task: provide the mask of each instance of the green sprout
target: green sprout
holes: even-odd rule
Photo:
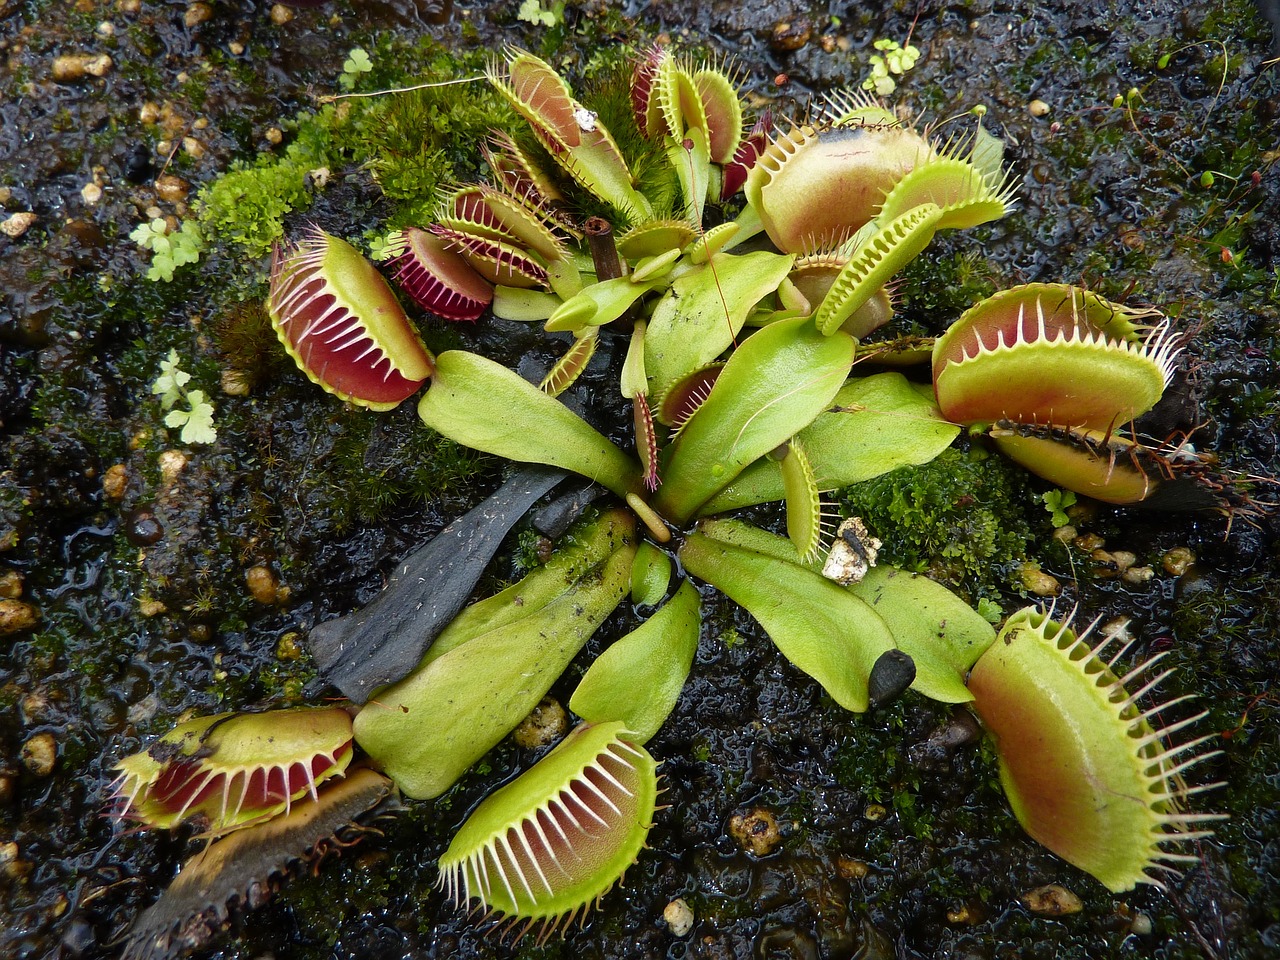
[[[164,421],[169,428],[181,428],[181,441],[187,444],[211,444],[217,440],[217,432],[213,423],[214,409],[202,390],[187,390],[186,386],[192,375],[180,369],[180,360],[176,349],[172,349],[166,359],[161,362],[161,375],[152,383],[152,393],[159,396],[162,409],[168,411]],[[185,408],[178,405],[185,404]]]
[[[544,8],[539,0],[523,0],[517,13],[517,19],[548,28],[556,26],[563,16],[563,4],[556,4],[550,9]]]
[[[887,96],[895,91],[897,83],[893,76],[901,76],[914,67],[920,56],[920,49],[908,42],[904,47],[894,40],[880,39],[874,42],[873,47],[884,55],[874,55],[870,56],[871,74],[862,84],[863,89],[872,90],[879,96]]]
[[[1077,502],[1076,494],[1070,490],[1055,489],[1041,494],[1040,499],[1044,502],[1045,508],[1052,516],[1052,521],[1055,528],[1063,527],[1068,524],[1069,518],[1065,510]]]
[[[198,225],[193,221],[185,221],[176,231],[170,231],[166,219],[156,218],[137,227],[128,235],[138,245],[152,252],[152,261],[146,276],[148,280],[170,282],[177,267],[198,261],[204,248],[204,240]]]
[[[367,51],[359,47],[352,49],[343,64],[343,72],[338,81],[341,88],[348,91],[353,90],[361,73],[371,73],[373,66],[370,57]]]

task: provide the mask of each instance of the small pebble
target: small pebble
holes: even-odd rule
[[[112,37],[115,35],[116,31],[114,24],[109,21],[103,21],[98,24],[96,31],[100,36],[107,37]]]
[[[161,109],[159,105],[153,102],[148,101],[141,106],[138,113],[139,121],[144,124],[149,125],[157,123],[161,117]]]
[[[280,3],[277,3],[272,6],[270,13],[270,17],[273,24],[280,26],[288,23],[293,20],[295,15],[290,8]]]
[[[157,196],[163,201],[174,203],[184,200],[189,193],[191,186],[186,180],[172,174],[165,174],[156,178],[155,185]]]
[[[514,730],[512,736],[517,745],[525,749],[534,749],[549,745],[562,737],[568,729],[568,718],[566,712],[559,702],[550,697],[544,697]]]
[[[304,652],[301,640],[301,634],[295,631],[290,631],[282,636],[277,645],[276,656],[280,661],[295,661],[300,659]]]
[[[1155,577],[1155,570],[1150,566],[1143,565],[1131,567],[1123,571],[1121,578],[1126,584],[1137,586],[1150,582]]]
[[[0,599],[15,600],[21,597],[24,586],[24,576],[16,570],[5,570],[0,575]]]
[[[235,56],[240,56],[244,54],[246,48],[245,48],[244,44],[238,41],[231,41],[228,45],[228,49],[231,54]]]
[[[1077,529],[1072,525],[1068,524],[1054,529],[1053,535],[1056,540],[1063,543],[1068,543],[1074,540],[1077,535]]]
[[[16,239],[25,234],[38,219],[35,213],[29,211],[15,212],[0,223],[0,232],[12,239]]]
[[[138,608],[140,615],[146,618],[152,618],[167,613],[168,608],[164,602],[150,597],[143,597],[139,599]]]
[[[161,453],[158,458],[163,486],[168,487],[174,483],[187,465],[188,459],[184,453],[178,450],[166,450]]]
[[[1102,549],[1105,545],[1105,539],[1096,534],[1088,533],[1076,537],[1073,541],[1073,545],[1082,552],[1087,553],[1091,553],[1095,550]]]
[[[880,804],[873,804],[868,805],[863,812],[863,818],[871,822],[879,822],[884,820],[888,813],[887,808]]]
[[[1130,929],[1132,933],[1138,936],[1147,936],[1151,934],[1153,930],[1153,923],[1150,916],[1144,913],[1138,913],[1134,915],[1130,924]]]
[[[742,813],[734,814],[730,819],[728,827],[729,833],[742,849],[757,857],[768,856],[781,844],[782,837],[775,815],[767,809],[756,807]]]
[[[1057,596],[1061,591],[1061,585],[1056,578],[1042,570],[1033,563],[1024,563],[1019,569],[1019,576],[1025,589],[1030,593],[1039,596]]]
[[[67,54],[55,58],[52,65],[51,74],[54,81],[60,83],[75,83],[90,76],[100,78],[106,75],[113,68],[113,62],[110,56],[105,54]]]
[[[276,605],[280,600],[280,584],[277,575],[268,567],[264,565],[256,565],[245,571],[245,581],[251,595],[256,602],[267,606]]]
[[[1130,568],[1136,563],[1137,557],[1133,552],[1122,550],[1115,550],[1111,552],[1111,557],[1118,570],[1122,574]]]
[[[102,483],[104,496],[110,500],[118,502],[122,500],[126,493],[129,479],[128,469],[123,462],[111,465],[104,474]]]
[[[686,937],[692,929],[694,924],[694,915],[692,910],[683,898],[678,898],[667,904],[663,912],[663,917],[672,935],[678,938]]]
[[[1193,551],[1185,547],[1175,547],[1165,553],[1161,560],[1162,567],[1167,574],[1176,577],[1182,577],[1195,562],[1196,558]]]
[[[783,20],[776,23],[771,32],[770,44],[773,49],[786,52],[798,50],[808,43],[812,34],[812,26],[805,17],[793,21]]]
[[[199,159],[203,157],[205,153],[204,146],[197,138],[188,136],[183,138],[182,143],[183,150],[186,154],[194,159]]]
[[[908,688],[915,679],[917,670],[915,663],[911,656],[899,649],[890,649],[879,656],[873,666],[868,679],[868,703],[873,708],[877,708],[895,700]]]
[[[1050,884],[1025,892],[1020,898],[1032,913],[1045,916],[1063,916],[1078,913],[1083,909],[1082,901],[1075,894],[1058,884]]]
[[[863,861],[841,855],[837,857],[836,868],[838,875],[842,878],[848,880],[860,880],[866,877],[870,871],[869,865]]]
[[[57,744],[54,735],[49,732],[43,732],[34,735],[23,744],[20,753],[21,760],[32,775],[41,778],[47,777],[53,772],[57,759]]]
[[[1040,99],[1034,99],[1028,105],[1028,110],[1031,115],[1038,118],[1045,116],[1051,111],[1051,107],[1044,101]]]
[[[1096,549],[1090,552],[1090,558],[1093,564],[1093,572],[1096,577],[1105,579],[1116,576],[1121,572],[1119,563],[1114,554],[1102,549]]]
[[[82,200],[89,205],[95,205],[101,200],[103,192],[102,187],[98,184],[94,182],[89,182],[82,188],[81,192]]]
[[[0,636],[7,636],[31,629],[39,622],[40,614],[35,606],[17,599],[0,599]]]
[[[251,377],[246,371],[226,367],[222,372],[220,378],[221,391],[228,396],[247,396],[251,389]]]
[[[30,874],[33,868],[33,864],[21,859],[19,845],[13,841],[0,842],[0,875],[11,881],[20,881]]]
[[[189,4],[184,16],[184,24],[188,29],[212,19],[214,11],[212,5],[202,0]]]
[[[264,133],[264,137],[269,144],[273,145],[279,145],[283,140],[283,133],[281,129],[273,126],[268,128]]]

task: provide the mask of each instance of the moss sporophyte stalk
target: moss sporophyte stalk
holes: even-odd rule
[[[591,109],[548,62],[515,48],[488,64],[487,81],[525,125],[484,148],[492,181],[448,189],[432,220],[396,231],[387,270],[420,311],[453,322],[485,315],[537,323],[572,340],[538,387],[496,361],[459,348],[432,355],[382,274],[349,243],[317,227],[275,249],[267,308],[284,349],[310,380],[342,400],[385,411],[417,393],[421,422],[461,445],[511,461],[579,474],[605,487],[613,499],[581,517],[544,563],[504,590],[452,614],[394,671],[378,661],[378,625],[315,649],[322,670],[353,702],[348,714],[296,712],[192,720],[120,766],[120,815],[159,828],[197,817],[220,845],[277,842],[276,816],[362,807],[341,787],[360,768],[366,807],[391,788],[414,800],[441,796],[535,707],[628,593],[651,617],[593,659],[568,705],[581,721],[556,749],[476,807],[439,863],[445,891],[517,931],[559,932],[611,889],[641,852],[659,811],[657,764],[645,747],[672,711],[693,665],[703,614],[693,578],[714,587],[755,618],[784,656],[847,710],[858,714],[910,687],[929,699],[972,707],[989,732],[1013,812],[1031,836],[1115,892],[1165,881],[1210,816],[1190,812],[1187,769],[1204,757],[1170,739],[1195,718],[1160,727],[1143,663],[1125,672],[1097,629],[1073,631],[1070,612],[1021,608],[994,629],[1000,608],[987,599],[976,610],[939,582],[876,561],[876,531],[842,519],[825,498],[898,469],[944,459],[962,431],[1062,489],[1043,502],[1057,515],[1077,495],[1123,504],[1148,500],[1238,513],[1253,506],[1190,445],[1144,434],[1141,423],[1176,374],[1181,341],[1170,320],[1069,284],[1031,283],[980,300],[935,342],[874,339],[895,311],[894,277],[938,235],[1000,219],[1014,199],[997,139],[983,131],[945,141],[929,137],[862,92],[835,95],[817,120],[781,125],[745,120],[739,92],[725,69],[656,48],[639,53],[626,83],[630,113]],[[560,402],[606,339],[618,347],[617,412],[633,424],[634,447],[623,449]],[[785,505],[785,537],[731,515],[775,501]],[[188,864],[173,896],[221,869],[218,855]],[[131,933],[131,956],[156,929],[146,922]],[[433,592],[406,577],[387,591]],[[266,748],[265,729],[290,733]]]

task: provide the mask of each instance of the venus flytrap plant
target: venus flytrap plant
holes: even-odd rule
[[[444,319],[474,321],[490,308],[501,317],[541,322],[574,341],[538,387],[493,361],[461,349],[431,356],[380,275],[349,245],[318,230],[274,256],[269,311],[285,348],[311,380],[343,399],[386,410],[432,381],[417,407],[422,423],[459,443],[516,462],[551,465],[597,481],[622,502],[580,523],[546,564],[496,595],[463,609],[413,666],[376,691],[353,720],[354,743],[411,798],[435,797],[451,787],[537,703],[627,593],[653,613],[594,660],[569,703],[582,722],[555,750],[477,807],[441,860],[441,884],[457,902],[471,901],[513,930],[560,931],[611,888],[642,849],[656,810],[657,764],[643,747],[678,701],[701,630],[698,592],[688,578],[671,590],[672,560],[749,611],[785,656],[845,709],[859,713],[879,704],[885,663],[924,697],[973,705],[994,737],[1010,802],[1030,834],[1116,891],[1150,880],[1164,844],[1188,837],[1179,755],[1165,740],[1183,724],[1158,731],[1125,688],[1144,668],[1124,676],[1038,610],[1017,611],[996,640],[997,606],[971,608],[937,582],[880,565],[845,525],[838,546],[867,553],[856,576],[824,576],[823,552],[832,524],[821,494],[938,456],[966,425],[1062,488],[1125,503],[1146,497],[1180,456],[1148,447],[1125,428],[1157,402],[1179,352],[1166,321],[1067,285],[1031,284],[978,303],[932,346],[931,386],[914,385],[898,372],[852,377],[862,338],[892,314],[892,277],[942,229],[961,229],[1001,217],[1013,200],[996,145],[981,131],[963,144],[931,141],[864,94],[834,96],[822,122],[745,136],[735,85],[720,67],[687,64],[658,48],[641,55],[629,83],[636,131],[661,173],[641,182],[616,139],[548,63],[517,49],[490,64],[489,79],[527,123],[545,155],[540,161],[506,135],[487,148],[494,183],[450,188],[431,227],[407,229],[392,239],[396,281],[419,306]],[[634,423],[638,457],[630,456],[558,400],[617,327],[628,335],[618,388]],[[786,503],[788,538],[718,515],[769,501]],[[609,208],[614,221],[574,221],[574,189]],[[139,760],[128,789],[146,804],[161,773]],[[885,76],[909,69],[918,50],[883,45]],[[713,207],[741,182],[745,205],[735,218]],[[1089,788],[1137,800],[1113,810]],[[1031,769],[1046,751],[1055,754],[1050,775]],[[737,252],[749,238],[773,248]],[[548,157],[563,177],[539,168]]]

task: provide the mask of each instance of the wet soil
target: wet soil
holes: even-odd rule
[[[453,7],[393,0],[285,8],[250,1],[0,0],[0,219],[35,214],[25,233],[0,236],[0,587],[39,619],[0,638],[0,957],[114,957],[123,927],[155,898],[199,844],[188,837],[129,832],[104,816],[113,765],[182,715],[326,697],[299,639],[310,628],[374,597],[399,557],[496,487],[501,466],[424,436],[410,405],[380,419],[346,409],[307,384],[260,329],[261,266],[221,247],[167,284],[143,280],[148,258],[127,236],[144,219],[188,216],[193,192],[238,160],[289,147],[292,117],[334,86],[351,47],[430,36],[463,55],[514,43],[553,55],[573,78],[596,45],[669,38],[736,58],[757,107],[800,116],[823,91],[860,81],[876,37],[912,38],[924,56],[899,90],[909,110],[936,121],[985,102],[988,126],[1005,137],[1021,200],[1006,221],[935,244],[908,275],[904,313],[919,332],[935,332],[991,287],[1035,280],[1086,282],[1109,295],[1158,304],[1200,334],[1186,347],[1186,414],[1200,426],[1194,439],[1234,475],[1279,476],[1280,173],[1276,161],[1280,85],[1265,22],[1242,2],[880,4],[669,2],[569,5],[558,33],[515,19],[516,3]],[[225,957],[692,957],[723,958],[1269,957],[1280,951],[1280,711],[1273,687],[1280,634],[1280,530],[1274,513],[1235,517],[1100,509],[1073,519],[1158,572],[1148,585],[1125,585],[1078,551],[1057,546],[1041,503],[1027,498],[1025,551],[1059,579],[1084,616],[1132,616],[1136,657],[1168,652],[1164,697],[1198,694],[1215,758],[1192,771],[1198,782],[1224,781],[1205,803],[1232,816],[1193,851],[1203,859],[1167,887],[1114,895],[1029,840],[1008,812],[988,749],[957,735],[950,710],[913,696],[861,718],[843,712],[785,662],[745,613],[706,591],[707,622],[691,679],[672,718],[649,746],[663,764],[666,807],[623,887],[563,942],[513,944],[481,931],[436,891],[434,862],[473,804],[533,758],[507,743],[440,801],[413,804],[360,846],[288,882],[270,906],[241,916],[216,948]],[[149,389],[171,347],[215,402],[220,434],[215,445],[182,445]],[[340,170],[308,215],[353,234],[392,210],[365,171]],[[526,368],[547,363],[550,348],[529,328],[483,320],[474,330],[426,330],[433,346],[461,342]],[[782,845],[764,857],[743,851],[728,833],[731,817],[759,807],[779,821]],[[995,556],[988,580],[959,583],[1012,609],[1024,602],[1009,574],[1025,556]],[[1031,913],[1021,896],[1055,882],[1083,898],[1082,913],[1056,918]],[[677,939],[660,917],[676,896],[694,908],[692,933]],[[253,374],[247,396],[219,388],[230,357]],[[636,621],[621,610],[589,646],[592,655]],[[1190,547],[1197,562],[1178,576],[1160,566],[1171,548]],[[491,574],[497,583],[516,575],[527,533]],[[246,573],[266,568],[275,592],[250,594]],[[607,356],[584,401],[610,385]]]

